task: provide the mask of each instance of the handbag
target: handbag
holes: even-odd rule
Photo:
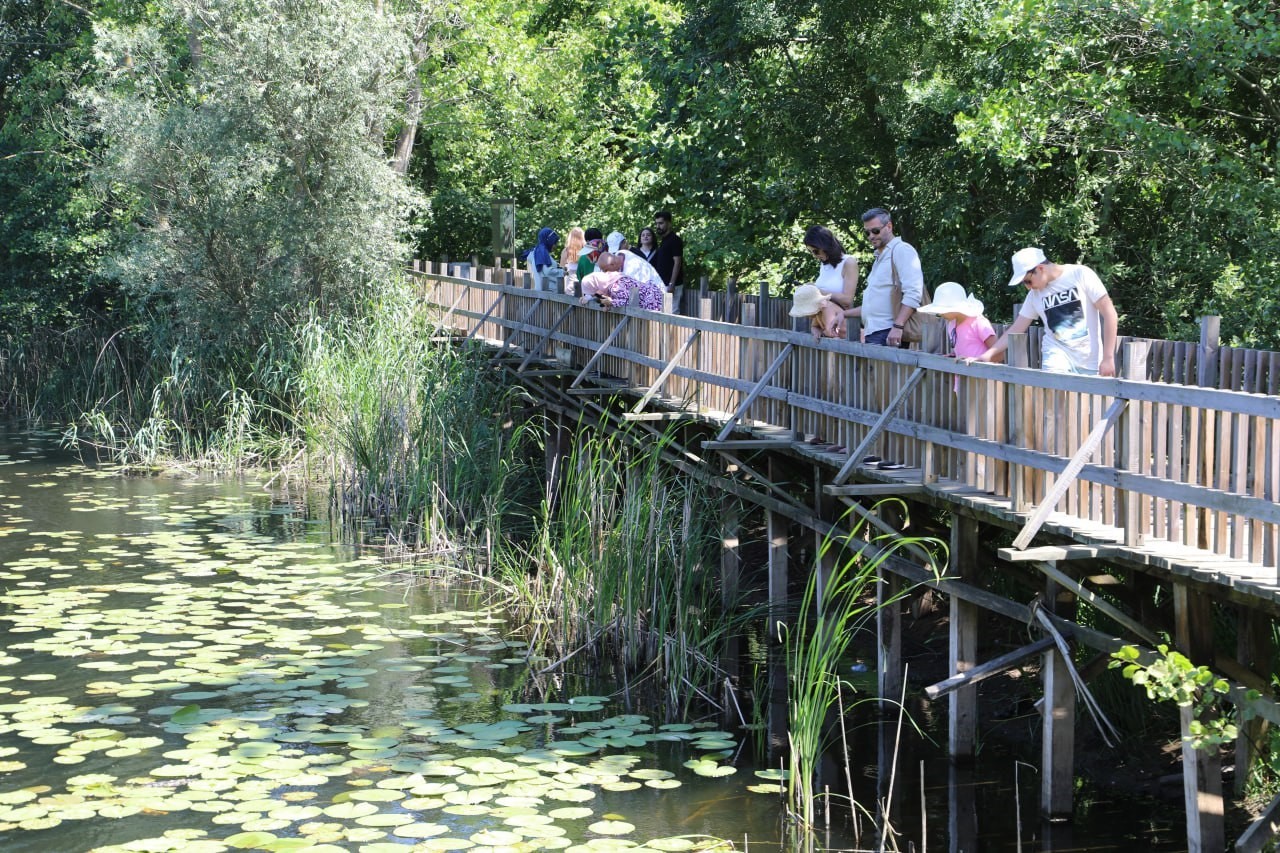
[[[922,339],[922,322],[920,310],[916,309],[904,325],[902,341],[906,343],[920,343]],[[891,252],[890,258],[892,281],[891,299],[893,316],[895,320],[900,309],[903,295],[900,279],[896,269],[893,252]],[[931,303],[931,295],[927,286],[922,282],[921,307]]]

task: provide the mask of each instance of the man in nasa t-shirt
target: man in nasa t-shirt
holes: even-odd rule
[[[1012,257],[1013,273],[1009,286],[1025,285],[1029,291],[1016,320],[994,345],[976,360],[991,361],[995,355],[1006,350],[1008,335],[1025,332],[1034,319],[1039,319],[1046,328],[1042,351],[1042,368],[1051,371],[1091,375],[1114,376],[1118,322],[1116,310],[1104,286],[1094,271],[1085,265],[1050,263],[1039,248],[1024,248]]]

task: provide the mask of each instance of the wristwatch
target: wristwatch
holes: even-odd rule
[[[904,330],[904,325],[895,323],[892,327],[899,330]]]

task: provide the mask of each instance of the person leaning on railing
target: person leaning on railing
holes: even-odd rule
[[[1048,371],[1111,377],[1116,375],[1115,355],[1118,329],[1117,313],[1111,299],[1097,274],[1086,265],[1050,263],[1040,248],[1027,247],[1012,255],[1013,274],[1008,286],[1025,285],[1027,296],[1016,319],[994,345],[972,360],[988,362],[1007,350],[1009,335],[1025,332],[1034,319],[1039,319],[1046,329],[1042,345],[1042,368]]]

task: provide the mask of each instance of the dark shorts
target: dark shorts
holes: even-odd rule
[[[865,335],[864,343],[883,346],[887,346],[887,338],[892,328],[888,328],[869,333]],[[898,347],[905,349],[909,346],[906,341],[902,341]]]

